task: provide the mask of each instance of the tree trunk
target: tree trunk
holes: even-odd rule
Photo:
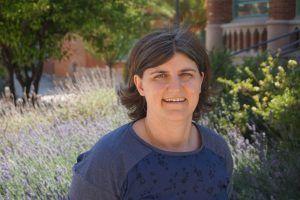
[[[21,73],[21,72],[20,68],[16,68],[15,74],[16,72],[17,79],[19,82],[22,88],[23,93],[25,94],[24,99],[26,102],[30,97],[30,91],[33,78],[32,77],[34,73],[30,76],[29,73],[29,69],[33,69],[31,68],[33,67],[29,68],[28,66],[24,66],[23,68],[22,66],[23,72],[24,70],[25,78]]]
[[[10,92],[12,95],[12,99],[13,97],[14,102],[16,102],[16,95],[15,91],[14,76],[14,69],[9,67],[6,67],[9,73],[9,84]]]
[[[16,70],[16,75],[18,80],[22,87],[22,89],[25,94],[24,98],[26,98],[25,101],[26,101],[30,98],[30,94],[32,83],[34,87],[34,94],[32,94],[32,101],[33,105],[35,104],[36,96],[37,93],[38,95],[39,86],[39,82],[40,82],[43,70],[43,61],[39,61],[38,65],[36,67],[33,63],[31,66],[24,66],[23,68],[25,76],[21,74],[21,71],[18,67]],[[32,74],[30,75],[29,73],[31,70]]]
[[[179,28],[180,20],[179,5],[179,0],[175,0],[175,8],[176,12],[175,15],[174,26],[177,28]]]
[[[10,91],[12,95],[12,97],[14,101],[14,104],[16,101],[16,97],[14,81],[14,77],[15,65],[13,64],[12,57],[12,53],[10,48],[5,45],[2,44],[1,47],[1,54],[3,62],[3,63],[9,74],[9,85]]]
[[[39,61],[39,63],[37,67],[37,70],[35,74],[35,77],[33,77],[33,82],[34,90],[35,94],[38,94],[39,86],[39,82],[40,82],[43,71],[43,62],[41,61]]]
[[[109,70],[110,82],[112,88],[113,86],[113,78],[112,69],[113,65],[110,61],[108,64]]]
[[[43,61],[39,61],[37,68],[34,72],[33,75],[33,82],[34,92],[32,96],[32,101],[34,107],[37,102],[38,104],[37,100],[37,96],[39,88],[39,85],[43,71]]]
[[[25,90],[26,98],[29,99],[30,97],[30,91],[33,78],[32,77],[34,73],[33,70],[31,76],[29,74],[29,70],[35,67],[33,66],[32,65],[30,69],[28,66],[26,66],[24,67],[25,79]]]
[[[24,80],[23,74],[22,76],[20,69],[18,68],[20,67],[16,67],[15,70],[16,77],[21,86],[23,93],[24,91],[24,89],[26,84],[26,80]]]
[[[31,80],[27,78],[27,80],[25,82],[25,92],[24,90],[27,99],[31,98],[30,97],[30,93],[31,85],[32,81]]]

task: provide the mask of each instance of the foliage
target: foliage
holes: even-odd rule
[[[79,30],[83,24],[89,24],[91,20],[92,7],[100,9],[101,6],[91,4],[84,1],[46,1],[42,0],[32,1],[11,1],[3,0],[0,6],[0,47],[3,64],[9,73],[9,78],[11,91],[14,93],[13,75],[15,74],[22,87],[28,96],[33,82],[35,88],[35,92],[38,93],[38,84],[42,73],[43,61],[51,57],[62,57],[61,45],[67,33]]]
[[[40,125],[32,129],[19,129],[19,131],[13,133],[7,132],[1,133],[1,137],[0,146],[1,150],[0,157],[1,162],[0,167],[1,174],[0,177],[0,198],[9,199],[61,199],[65,198],[69,188],[72,174],[71,170],[78,154],[88,149],[104,134],[120,125],[121,114],[116,120],[114,116],[110,116],[90,118],[85,119],[80,117],[77,119],[69,120],[65,122],[61,120],[56,120],[46,126]]]
[[[229,78],[230,79],[235,77],[235,66],[232,65],[231,57],[230,56],[231,52],[225,49],[226,50],[215,50],[210,52],[209,55],[210,63],[212,70],[212,76],[213,86],[217,86],[215,85],[219,83],[216,81],[218,77],[227,78]]]
[[[270,149],[265,133],[261,132],[257,132],[255,125],[249,126],[248,124],[250,130],[252,131],[251,142],[243,137],[238,129],[230,129],[226,130],[227,140],[230,145],[232,154],[234,159],[234,166],[235,166],[233,178],[234,184],[234,190],[232,199],[259,199],[263,200],[272,199],[280,199],[284,200],[293,199],[298,199],[300,196],[298,185],[300,184],[299,179],[294,178],[300,176],[300,159],[294,159],[300,157],[300,147],[294,148],[282,148],[277,145],[278,142],[272,141],[272,146]]]
[[[205,1],[203,0],[181,0],[183,1],[179,1],[179,18],[181,25],[185,26],[189,26],[192,28],[197,31],[204,28],[205,27],[206,19]],[[164,4],[165,4],[166,7],[173,7],[173,8],[175,12],[175,6],[176,8],[175,1],[173,0],[166,0]],[[174,17],[176,13],[174,12],[172,17]]]
[[[75,81],[70,79],[60,84],[60,88],[57,88],[58,95],[52,96],[44,96],[39,102],[39,107],[34,108],[31,104],[21,105],[16,107],[6,99],[2,99],[0,104],[1,118],[0,134],[0,199],[47,199],[63,199],[66,195],[70,184],[71,176],[71,169],[79,153],[89,148],[104,134],[120,125],[128,120],[124,108],[119,105],[109,77],[109,69],[101,69],[97,70],[91,70],[83,74],[76,74]]]
[[[236,73],[239,78],[235,80],[222,78],[219,78],[218,81],[226,85],[225,91],[226,89],[228,92],[223,99],[223,106],[230,103],[232,106],[228,108],[227,113],[232,118],[232,122],[242,130],[247,130],[245,124],[248,122],[253,122],[258,126],[259,130],[264,131],[270,136],[290,140],[299,139],[298,131],[300,123],[300,116],[298,111],[300,107],[300,100],[299,102],[300,93],[299,64],[293,60],[280,64],[280,59],[269,56],[267,60],[255,68],[256,72],[247,66],[238,67]]]
[[[6,67],[10,74],[10,88],[14,94],[14,87],[12,79],[14,72],[23,89],[25,86],[27,96],[28,96],[33,82],[36,94],[38,91],[38,85],[42,71],[44,59],[53,58],[61,58],[67,54],[67,48],[63,52],[61,46],[65,40],[71,40],[75,35],[79,35],[88,41],[93,41],[98,49],[109,62],[119,57],[123,52],[128,50],[128,45],[132,40],[137,30],[142,30],[144,20],[143,15],[147,1],[143,0],[135,1],[93,1],[76,0],[50,1],[46,0],[26,1],[1,1],[0,10],[0,48],[4,66]]]
[[[103,59],[110,68],[111,69],[116,62],[116,61],[121,60],[126,56],[135,39],[139,38],[143,34],[147,32],[150,28],[150,17],[146,10],[150,5],[148,1],[142,0],[137,1],[115,2],[114,3],[108,4],[105,10],[109,16],[109,23],[104,23],[100,26],[91,32],[86,32],[84,33],[86,40],[87,48],[92,54],[101,59]]]
[[[198,29],[199,28],[204,28],[206,22],[206,18],[205,1],[203,0],[185,0],[180,4],[182,23],[185,25],[189,25]]]
[[[245,58],[243,64],[238,66],[233,65],[229,53],[218,51],[210,55],[214,75],[213,86],[213,90],[216,94],[213,98],[215,105],[215,110],[208,115],[208,120],[217,131],[227,135],[234,157],[235,162],[234,185],[234,194],[233,199],[298,199],[300,195],[298,187],[300,182],[293,177],[299,177],[300,165],[299,155],[300,150],[299,133],[299,93],[300,88],[299,71],[299,64],[293,60],[286,61],[278,58],[263,54],[253,58]]]
[[[3,66],[0,65],[0,79],[5,77],[7,73],[6,72]]]
[[[114,89],[106,82],[114,82],[109,78],[109,70],[105,68],[103,69],[97,69],[89,70],[89,73],[78,71],[75,75],[75,81],[71,78],[67,79],[60,83],[56,83],[61,87],[52,92],[57,95],[39,96],[36,107],[33,107],[30,102],[22,103],[22,99],[17,99],[17,105],[11,104],[10,99],[6,98],[0,99],[0,118],[2,123],[0,129],[10,132],[12,132],[29,127],[34,128],[41,125],[50,125],[53,121],[58,120],[63,122],[80,117],[92,117],[96,115],[102,116],[107,114],[112,106],[108,106],[110,103],[116,101],[116,97],[114,94]],[[77,86],[79,82],[81,86]]]

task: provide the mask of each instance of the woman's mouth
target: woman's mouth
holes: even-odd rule
[[[168,103],[181,103],[186,101],[186,98],[167,98],[162,100],[165,102]]]

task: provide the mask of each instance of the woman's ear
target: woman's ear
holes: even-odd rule
[[[204,80],[205,76],[204,72],[200,72],[200,89],[199,94],[201,94],[201,89],[202,91],[201,87],[202,89],[202,84]]]
[[[201,84],[202,84],[205,77],[205,76],[204,72],[200,72]]]
[[[134,83],[138,91],[141,96],[144,96],[144,91],[143,87],[142,80],[138,75],[134,75],[133,79],[134,81]]]

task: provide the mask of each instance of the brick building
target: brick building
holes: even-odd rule
[[[56,59],[50,59],[44,62],[44,73],[49,74],[55,75],[59,77],[63,77],[69,75],[71,75],[78,70],[79,67],[89,68],[98,67],[104,67],[107,65],[102,60],[98,59],[85,49],[84,44],[81,38],[77,36],[77,38],[70,41],[65,41],[63,44],[63,49],[68,51],[68,56],[67,56],[60,60]],[[122,73],[122,69],[121,69],[124,64],[125,63],[119,62],[114,66],[116,70],[118,73]]]
[[[260,42],[268,40],[293,31],[300,29],[300,0],[206,0],[207,12],[206,41],[206,47],[209,51],[216,49],[225,47],[233,51],[236,51],[247,48]],[[298,33],[267,44],[253,50],[255,51],[260,50],[276,50],[294,41],[299,40],[300,34]]]

